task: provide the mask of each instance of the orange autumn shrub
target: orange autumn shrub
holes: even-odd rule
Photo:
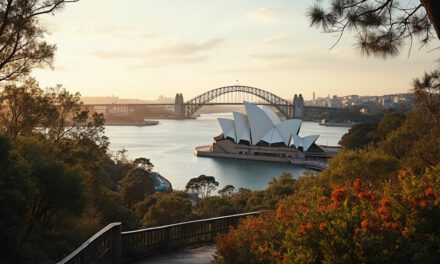
[[[374,190],[358,179],[341,186],[333,186],[329,189],[321,188],[312,188],[300,191],[282,201],[275,212],[265,214],[261,216],[246,219],[235,229],[217,239],[217,262],[222,263],[440,263],[440,166],[420,176],[415,175],[409,171],[402,171],[395,182],[383,182],[380,190]]]

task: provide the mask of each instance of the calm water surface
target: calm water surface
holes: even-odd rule
[[[291,172],[296,178],[302,174],[303,168],[287,164],[224,159],[218,159],[203,157],[197,157],[193,154],[195,146],[212,144],[213,138],[222,132],[216,118],[221,117],[233,117],[228,114],[205,114],[195,120],[160,120],[160,125],[139,127],[135,126],[106,126],[106,134],[110,140],[110,150],[114,152],[125,148],[128,152],[127,156],[131,159],[139,157],[145,157],[150,159],[154,165],[154,169],[169,180],[172,184],[174,189],[184,189],[187,182],[192,178],[202,174],[214,176],[220,184],[219,189],[230,183],[237,188],[262,189],[266,187],[269,180],[285,172]],[[324,127],[312,122],[303,122],[300,135],[306,135],[319,134],[318,144],[331,145],[336,145],[342,136],[349,128],[333,127]]]

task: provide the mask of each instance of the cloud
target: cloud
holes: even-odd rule
[[[277,8],[272,8],[262,7],[258,9],[250,12],[245,15],[250,19],[261,22],[266,23],[271,23],[278,22],[285,14],[286,13],[282,10]]]
[[[119,39],[148,39],[156,37],[157,35],[156,33],[133,27],[123,26],[96,27],[90,28],[59,28],[55,25],[49,23],[45,23],[46,27],[49,28],[49,31],[52,32],[64,34],[70,36],[93,38],[100,37]]]
[[[212,49],[220,45],[224,40],[219,38],[214,38],[199,42],[180,42],[161,47],[151,51],[150,54],[162,55],[167,56],[189,56],[194,54]]]
[[[138,69],[145,68],[158,67],[175,64],[191,64],[200,63],[206,61],[209,57],[204,53],[219,46],[224,40],[219,38],[214,38],[199,42],[179,42],[157,48],[152,50],[147,53],[143,62],[139,64],[129,66],[129,69]]]
[[[147,68],[164,67],[162,66],[181,64],[194,64],[201,63],[207,61],[208,56],[199,56],[179,57],[175,57],[169,56],[171,57],[161,57],[153,58],[149,59],[137,64],[130,65],[126,68],[129,70],[137,70]]]
[[[92,30],[83,30],[84,35],[85,34],[92,35],[107,36],[115,38],[127,39],[128,38],[144,38],[148,39],[157,36],[157,34],[155,33],[146,31],[141,29],[137,29],[132,27],[106,27],[104,28],[100,28]]]
[[[200,63],[206,61],[208,57],[206,53],[213,49],[219,47],[224,40],[220,38],[215,38],[197,42],[176,42],[145,51],[116,50],[110,51],[96,51],[91,53],[92,56],[99,59],[112,60],[118,59],[129,60],[135,60],[139,62],[128,66],[129,69],[137,69],[155,67],[159,67],[174,64],[189,64]]]
[[[283,33],[283,34],[277,36],[273,36],[266,39],[262,42],[263,44],[273,46],[279,46],[289,44],[291,41],[288,34],[287,33]]]

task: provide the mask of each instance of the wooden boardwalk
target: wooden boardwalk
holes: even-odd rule
[[[135,262],[134,264],[183,264],[191,263],[192,264],[207,264],[211,262],[214,258],[215,250],[215,245],[209,245],[211,246],[206,246],[194,249],[182,250],[183,251],[174,252],[156,256],[150,257],[142,261]]]

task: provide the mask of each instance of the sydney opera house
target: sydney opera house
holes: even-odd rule
[[[282,121],[278,116],[271,108],[266,106],[260,107],[251,103],[244,102],[246,114],[237,112],[233,112],[233,119],[219,118],[218,120],[222,130],[222,134],[214,138],[214,143],[209,146],[204,146],[196,148],[196,154],[200,156],[206,156],[245,159],[269,161],[289,162],[293,163],[296,161],[315,159],[325,159],[334,155],[338,149],[332,149],[327,147],[319,146],[315,143],[320,135],[311,135],[303,137],[299,136],[302,120],[298,119],[291,119]]]

